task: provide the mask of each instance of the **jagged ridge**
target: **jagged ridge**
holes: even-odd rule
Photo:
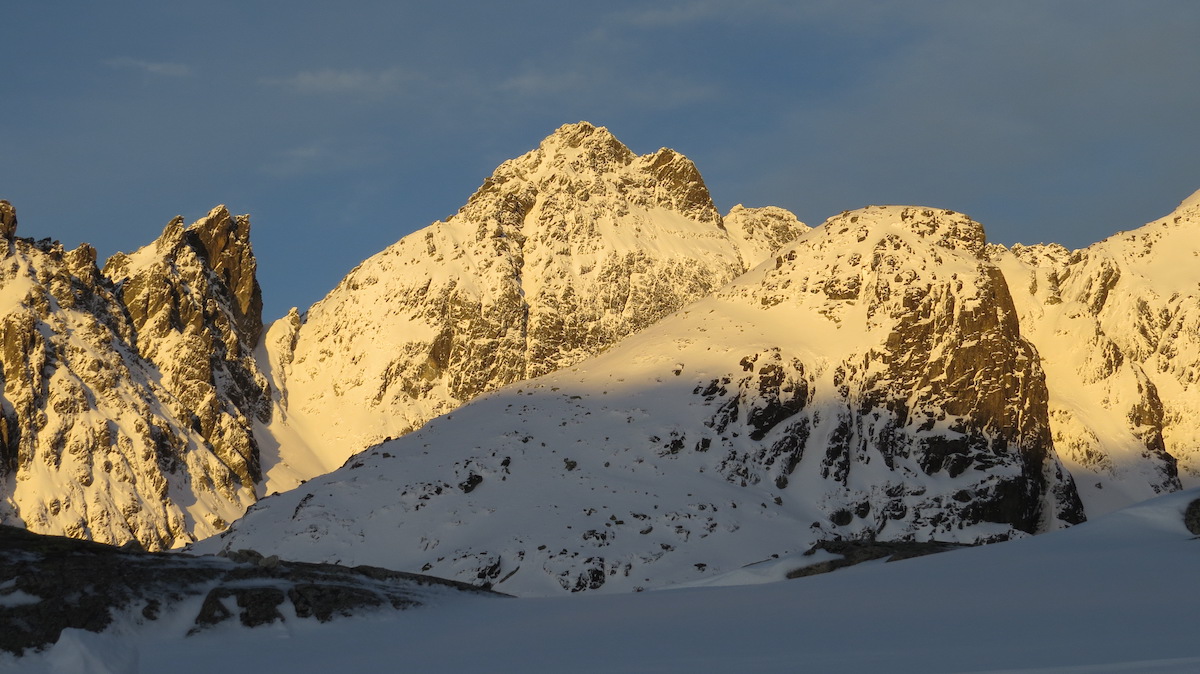
[[[21,523],[31,530],[118,544],[133,540],[150,549],[172,548],[221,530],[253,501],[261,470],[247,415],[269,415],[267,384],[249,355],[261,328],[261,308],[246,218],[233,219],[222,206],[185,231],[180,220],[172,221],[159,241],[132,256],[116,255],[103,274],[96,266],[96,251],[86,244],[69,252],[56,242],[15,238],[16,212],[5,202],[0,246],[2,301],[3,419],[0,476],[4,481],[4,521]]]

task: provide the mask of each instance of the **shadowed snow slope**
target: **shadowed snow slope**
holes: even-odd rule
[[[625,595],[489,601],[464,597],[419,611],[318,625],[295,620],[255,630],[231,626],[184,639],[188,625],[144,627],[103,635],[71,632],[51,651],[19,661],[20,671],[49,672],[88,662],[114,663],[114,672],[209,672],[235,661],[241,670],[325,674],[331,671],[390,671],[399,666],[416,671],[761,673],[774,672],[1017,672],[1032,673],[1128,672],[1183,673],[1200,669],[1200,643],[1195,638],[1200,590],[1194,575],[1200,560],[1200,541],[1183,526],[1183,510],[1200,496],[1197,490],[1165,496],[1069,529],[1032,538],[891,563],[871,563],[824,575],[752,586],[696,588]]]

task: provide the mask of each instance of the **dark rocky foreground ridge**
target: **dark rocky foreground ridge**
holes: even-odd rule
[[[55,643],[65,628],[102,632],[123,614],[143,623],[184,610],[195,611],[191,633],[233,620],[250,627],[296,618],[322,621],[379,610],[403,610],[419,607],[439,595],[459,593],[504,596],[485,589],[432,577],[366,566],[351,567],[283,561],[245,550],[222,557],[143,552],[132,545],[123,548],[62,537],[40,535],[0,524],[0,650],[18,654]]]

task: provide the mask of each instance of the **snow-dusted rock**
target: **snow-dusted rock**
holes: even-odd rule
[[[252,421],[267,422],[270,418],[270,396],[267,382],[252,354],[262,332],[262,296],[256,277],[257,264],[249,242],[249,216],[233,216],[221,205],[186,229],[181,218],[170,221],[159,240],[130,255],[118,253],[105,264],[104,273],[117,287],[119,298],[127,308],[137,335],[137,350],[146,360],[156,364],[163,375],[162,384],[173,394],[174,414],[188,420],[244,485],[253,486],[262,480],[259,451],[251,429]]]
[[[723,225],[737,244],[744,266],[747,270],[755,266],[798,237],[810,228],[799,221],[790,211],[776,207],[747,208],[738,203],[723,219]]]
[[[3,364],[3,419],[0,423],[0,514],[5,522],[21,524],[30,530],[118,544],[134,540],[150,550],[174,547],[221,530],[254,501],[257,458],[248,439],[249,422],[222,418],[253,395],[253,390],[215,382],[227,379],[229,356],[236,347],[247,353],[249,346],[226,334],[219,345],[212,342],[231,295],[221,289],[219,261],[190,257],[179,248],[163,247],[159,275],[139,282],[115,284],[95,267],[95,250],[85,244],[69,252],[56,242],[0,238],[0,360]],[[182,235],[184,229],[175,222],[167,230]]]

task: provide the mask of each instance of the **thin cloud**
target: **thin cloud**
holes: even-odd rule
[[[281,87],[296,93],[306,95],[347,95],[376,96],[402,93],[409,84],[419,78],[404,68],[395,67],[378,71],[370,71],[358,69],[341,70],[330,68],[325,68],[300,72],[287,78],[262,80],[265,84]]]
[[[117,69],[127,69],[139,71],[147,74],[171,77],[185,77],[192,74],[192,68],[183,64],[167,62],[154,62],[137,59],[130,57],[116,57],[104,61],[105,65]]]
[[[587,86],[586,78],[578,73],[552,74],[530,70],[524,73],[509,78],[498,83],[495,88],[501,92],[529,96],[546,96],[557,95],[578,90]]]
[[[280,151],[259,166],[259,172],[277,178],[290,178],[337,173],[377,164],[388,159],[378,139],[361,139],[327,138]]]
[[[684,0],[647,9],[632,10],[616,14],[615,19],[620,23],[645,29],[660,28],[675,28],[708,21],[726,22],[744,20],[761,20],[764,16],[777,20],[797,20],[807,16],[819,16],[830,9],[835,3],[828,0],[810,0],[805,4],[776,0]]]
[[[591,68],[559,73],[532,69],[499,82],[492,88],[496,93],[543,102],[571,100],[600,108],[609,108],[622,105],[633,105],[641,108],[663,110],[689,105],[716,98],[720,95],[720,88],[712,84],[696,82],[668,73],[651,72],[645,73],[629,73],[610,68]]]
[[[645,28],[654,27],[675,26],[709,19],[722,13],[725,2],[711,1],[686,2],[668,6],[634,11],[624,14],[621,18],[629,24]]]

